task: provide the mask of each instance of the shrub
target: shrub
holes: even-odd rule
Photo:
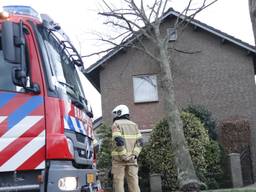
[[[150,184],[149,180],[150,174],[150,167],[149,163],[147,159],[148,146],[146,145],[145,145],[142,150],[138,158],[139,170],[139,174],[138,172],[139,178],[139,182],[141,191],[144,192],[150,192]]]
[[[99,130],[97,132],[98,137],[100,141],[100,149],[98,153],[97,154],[97,168],[102,169],[110,169],[111,167],[111,154],[112,140],[112,135],[111,128],[105,125],[101,125],[99,128]]]
[[[106,190],[112,188],[111,184],[112,184],[111,178],[109,176],[110,171],[111,167],[111,156],[112,136],[112,132],[110,127],[105,125],[101,125],[97,131],[97,133],[100,143],[100,148],[97,154],[97,168],[99,171],[99,179],[101,182],[102,187]]]
[[[150,168],[150,172],[153,173],[161,173],[163,177],[162,181],[164,186],[170,187],[170,189],[176,189],[176,174],[175,167],[173,161],[173,156],[171,148],[171,144],[170,135],[167,128],[167,121],[163,120],[154,128],[150,138],[149,144],[145,147],[143,148],[142,155],[145,150],[146,156],[146,162],[148,162]],[[141,160],[141,156],[140,155],[139,160]]]
[[[216,125],[215,121],[212,116],[211,112],[207,110],[204,106],[198,105],[191,105],[184,109],[184,111],[194,114],[197,118],[199,118],[201,122],[202,122],[204,126],[208,131],[208,133],[211,139],[216,140],[217,140],[217,136]]]
[[[209,138],[207,130],[205,129],[203,125],[197,117],[191,113],[186,112],[182,112],[181,117],[183,121],[184,129],[184,133],[195,169],[198,177],[203,182],[211,188],[217,188],[217,182],[215,178],[221,174],[220,163],[219,147],[217,143]],[[174,156],[172,147],[171,142],[171,136],[168,130],[168,124],[166,120],[159,122],[153,130],[149,143],[145,150],[146,150],[146,159],[149,163],[151,173],[162,173],[162,180],[163,188],[167,190],[172,191],[176,190],[178,186],[177,179],[177,173],[174,161]],[[210,170],[210,174],[208,174]]]
[[[213,165],[215,164],[208,165],[208,167],[209,181],[207,182],[210,188],[215,188],[211,186],[219,187],[217,186],[224,187],[230,187],[231,185],[230,177],[228,167],[229,166],[228,159],[227,155],[224,153],[223,146],[217,142],[218,137],[217,134],[217,128],[216,123],[213,117],[211,112],[207,110],[204,106],[200,105],[191,105],[186,108],[183,110],[192,113],[197,117],[198,117],[208,131],[209,136],[211,139],[211,143],[208,147],[207,151],[210,150],[213,154],[211,155],[209,154],[205,157],[208,158],[214,158],[221,162],[220,163]],[[214,179],[213,180],[210,176],[213,172],[214,173],[213,175]],[[220,134],[223,135],[231,135],[229,134]],[[215,182],[218,181],[217,183]]]

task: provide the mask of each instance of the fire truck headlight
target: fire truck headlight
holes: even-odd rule
[[[69,151],[74,158],[75,153],[74,152],[74,145],[71,139],[69,138],[67,138],[68,147]]]
[[[64,178],[60,178],[58,182],[58,186],[60,190],[65,191],[72,191],[77,189],[78,185],[78,181],[76,177],[62,177]]]

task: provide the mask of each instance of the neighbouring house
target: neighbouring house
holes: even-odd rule
[[[250,45],[223,32],[196,20],[192,20],[181,34],[177,32],[170,43],[175,43],[176,50],[173,54],[172,61],[173,59],[172,67],[177,104],[181,108],[191,105],[203,105],[211,112],[219,124],[227,119],[231,119],[235,117],[248,121],[250,129],[250,142],[251,151],[254,167],[254,179],[256,175],[256,106],[255,67],[256,62],[255,57],[255,47]],[[142,52],[131,48],[120,48],[118,47],[109,53],[86,70],[87,76],[90,81],[101,94],[102,102],[102,118],[103,122],[109,125],[112,123],[111,111],[116,105],[123,104],[127,105],[130,109],[132,119],[139,124],[140,129],[146,136],[160,119],[165,118],[163,95],[161,84],[160,70],[158,64],[153,60]],[[166,31],[173,26],[174,21],[180,14],[171,8],[162,18],[161,30]],[[151,45],[145,40],[149,47]],[[130,41],[137,41],[131,38]]]

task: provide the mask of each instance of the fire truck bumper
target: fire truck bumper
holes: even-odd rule
[[[87,189],[93,191],[93,186],[95,185],[96,181],[96,170],[94,169],[78,169],[73,166],[71,161],[50,161],[50,166],[48,174],[47,191],[48,192],[53,192],[70,191],[75,192],[88,191],[84,189]]]

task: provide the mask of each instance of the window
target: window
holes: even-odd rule
[[[51,63],[51,67],[52,77],[55,81],[55,85],[67,91],[68,95],[72,98],[75,97],[73,98],[79,99],[81,95],[84,99],[84,94],[83,92],[81,83],[78,74],[78,67],[74,65],[71,61],[63,48],[57,41],[54,36],[48,34],[44,41],[47,48]]]
[[[177,39],[177,32],[176,28],[168,28],[167,30],[168,38],[169,36],[168,40],[171,41],[176,41]]]
[[[16,91],[15,85],[12,82],[12,76],[11,78],[12,70],[12,64],[6,62],[4,59],[2,49],[0,52],[0,81],[1,79],[0,84],[0,88],[1,90]]]
[[[10,63],[5,60],[4,57],[1,45],[1,39],[0,42],[0,90],[3,91],[10,91],[19,92],[23,92],[25,91],[22,87],[14,85],[12,78],[12,75],[13,67],[15,67],[15,64]]]
[[[157,76],[155,75],[141,75],[137,76],[133,76],[133,85],[134,97],[134,101],[135,103],[146,102],[151,102],[158,101],[157,81]]]

